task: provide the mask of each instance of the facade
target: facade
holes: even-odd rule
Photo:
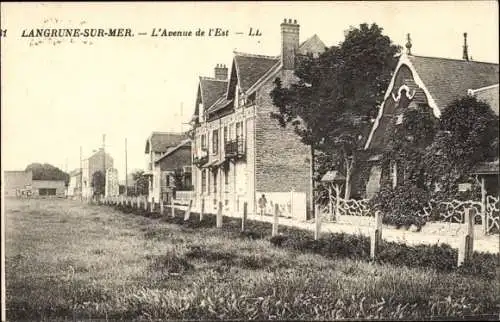
[[[16,197],[20,196],[25,192],[29,192],[31,197],[64,197],[66,192],[65,182],[61,180],[60,181],[54,180],[32,180],[32,171],[4,171],[4,197]]]
[[[75,169],[69,173],[70,177],[70,180],[67,189],[67,196],[70,197],[77,197],[81,196],[82,190],[81,191],[82,185],[82,173],[80,169]]]
[[[118,196],[119,194],[118,173],[117,169],[115,168],[108,168],[106,171],[105,197],[114,196]]]
[[[273,105],[270,93],[274,87],[274,81],[279,77],[285,87],[295,81],[294,70],[296,56],[309,53],[317,55],[325,50],[325,46],[316,35],[299,44],[299,26],[296,21],[286,19],[281,25],[281,54],[277,56],[258,55],[235,52],[230,71],[225,65],[217,65],[215,69],[215,77],[200,77],[194,115],[192,120],[194,139],[192,144],[193,162],[193,181],[196,207],[200,207],[203,201],[206,211],[215,211],[220,201],[225,212],[242,212],[243,203],[247,201],[249,213],[257,212],[257,201],[264,193],[270,205],[274,203],[282,205],[293,217],[306,218],[312,193],[311,164],[311,148],[302,143],[291,127],[283,128],[270,116],[270,112],[277,112],[277,108]]]
[[[106,173],[106,169],[113,168],[113,158],[101,148],[88,158],[82,161],[82,191],[83,197],[87,198],[92,197],[93,193],[92,182],[92,178],[95,172],[100,171],[104,174]]]
[[[173,148],[171,148],[154,162],[154,169],[155,173],[153,177],[153,188],[156,196],[165,202],[169,202],[171,197],[174,196],[177,191],[189,191],[193,190],[192,182],[191,159],[191,139],[186,139]],[[159,200],[155,196],[155,200]]]
[[[3,187],[4,197],[16,197],[22,190],[26,189],[31,190],[32,184],[32,171],[4,171],[4,177],[3,181],[4,183]]]
[[[61,180],[32,180],[32,192],[34,197],[65,197],[66,189],[65,182]]]
[[[145,160],[146,164],[145,173],[149,179],[148,200],[149,202],[153,201],[158,202],[160,199],[160,179],[161,173],[160,164],[155,162],[156,160],[160,158],[170,150],[174,148],[188,137],[185,133],[163,132],[154,132],[147,138],[145,149]]]
[[[364,196],[370,199],[380,188],[380,181],[397,177],[397,165],[393,164],[391,168],[383,168],[379,161],[381,154],[389,142],[389,132],[392,127],[401,124],[402,112],[406,109],[424,109],[439,119],[443,109],[454,100],[469,95],[475,95],[479,100],[483,100],[489,103],[494,112],[498,115],[498,102],[499,64],[469,61],[466,51],[462,60],[444,58],[416,56],[409,53],[403,53],[396,68],[377,117],[374,123],[364,148],[367,156],[367,160],[364,166],[368,168],[365,178],[357,178],[365,184],[360,186],[365,188]]]

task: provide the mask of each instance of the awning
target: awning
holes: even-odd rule
[[[328,182],[343,181],[345,180],[345,176],[340,173],[339,171],[335,170],[331,170],[326,173],[321,180],[321,182]]]
[[[475,174],[483,174],[498,175],[499,173],[499,162],[497,159],[496,161],[479,163],[478,165],[474,167],[473,171],[470,173]]]
[[[214,164],[214,167],[220,167],[220,166],[225,164],[227,161],[227,159],[223,158],[225,159],[220,160]]]
[[[215,166],[215,164],[219,162],[219,161],[220,160],[217,159],[213,160],[209,162],[208,162],[201,167],[205,168],[211,168]]]

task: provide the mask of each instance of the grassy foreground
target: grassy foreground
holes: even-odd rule
[[[49,320],[60,319],[318,319],[365,318],[420,319],[463,317],[498,319],[500,296],[500,280],[475,276],[439,272],[433,269],[413,268],[375,264],[344,258],[331,258],[270,246],[269,237],[254,239],[211,227],[193,228],[167,223],[162,220],[121,213],[106,206],[92,206],[64,200],[6,200],[6,258],[7,316],[8,320],[25,319]]]

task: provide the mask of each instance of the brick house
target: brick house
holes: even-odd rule
[[[444,108],[453,101],[467,95],[474,95],[490,104],[494,112],[498,115],[498,96],[499,64],[472,61],[468,59],[466,42],[464,46],[463,60],[435,57],[428,57],[412,55],[410,51],[411,43],[407,44],[408,52],[402,54],[385,95],[384,100],[379,109],[378,115],[374,122],[364,148],[367,158],[365,166],[370,171],[365,171],[365,177],[357,179],[359,184],[358,188],[364,191],[364,197],[371,198],[380,188],[380,182],[384,180],[391,180],[397,185],[397,164],[393,163],[389,168],[383,169],[380,163],[381,154],[388,145],[390,136],[389,132],[393,127],[401,124],[403,109],[426,109],[438,119]]]
[[[165,132],[153,132],[147,139],[145,149],[145,158],[146,166],[144,174],[149,177],[148,200],[150,202],[154,199],[155,203],[160,200],[161,188],[161,163],[154,162],[159,159],[171,149],[174,148],[187,138],[187,135],[183,133]]]
[[[277,56],[266,56],[235,52],[230,71],[223,65],[216,65],[214,78],[200,77],[194,115],[192,120],[194,140],[192,144],[193,160],[193,181],[196,197],[195,206],[199,207],[203,199],[207,211],[215,211],[220,201],[225,212],[241,212],[244,201],[248,203],[249,214],[256,212],[256,204],[261,195],[265,194],[270,212],[274,204],[279,204],[281,210],[292,216],[305,219],[312,193],[311,170],[311,151],[309,146],[304,145],[291,127],[281,128],[277,121],[270,117],[270,113],[277,111],[270,96],[276,78],[280,78],[285,86],[295,81],[294,71],[296,55],[310,53],[317,55],[325,50],[323,42],[315,35],[301,44],[299,42],[299,26],[296,21],[287,18],[281,25],[281,54]]]
[[[173,195],[178,191],[190,191],[193,189],[192,184],[192,175],[191,164],[192,160],[191,153],[191,139],[186,139],[174,147],[170,148],[162,155],[154,161],[155,166],[154,168],[156,172],[155,177],[159,178],[160,192],[161,200],[168,203]]]

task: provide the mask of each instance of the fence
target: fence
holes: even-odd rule
[[[307,213],[306,215],[307,204],[306,193],[302,192],[297,192],[293,191],[287,192],[256,192],[257,202],[256,208],[258,213],[260,214],[261,210],[259,201],[263,194],[266,200],[265,206],[263,209],[263,214],[270,215],[274,214],[277,205],[280,216],[302,220],[306,219]]]
[[[455,200],[438,202],[431,200],[419,215],[429,222],[438,222],[461,223],[465,223],[465,209],[469,209],[474,224],[482,224],[484,234],[499,233],[500,229],[500,202],[498,197],[487,195],[484,203],[472,200]],[[366,218],[375,216],[370,208],[368,199],[356,200],[352,199],[348,200],[333,197],[330,204],[319,206],[319,214],[325,221],[332,221],[340,223],[349,223],[363,225],[370,222]]]

